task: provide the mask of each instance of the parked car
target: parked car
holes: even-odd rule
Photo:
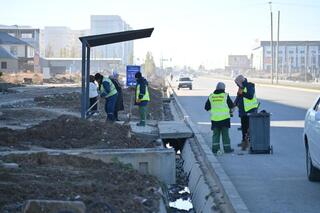
[[[305,147],[306,153],[306,161],[307,175],[309,180],[312,181],[320,181],[320,96],[319,96],[315,104],[307,111],[305,119],[304,136]]]
[[[179,90],[181,88],[190,88],[188,89],[192,90],[192,79],[191,81],[190,77],[180,77],[178,80],[177,89]]]

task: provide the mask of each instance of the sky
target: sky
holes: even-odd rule
[[[61,0],[51,1],[37,0],[0,0],[1,9],[0,18],[0,24],[9,25],[27,25],[42,28],[46,26],[66,26],[72,29],[90,29],[90,15],[119,15],[134,29],[155,27],[152,37],[134,41],[134,53],[136,58],[144,58],[148,51],[152,52],[155,59],[156,64],[160,65],[160,58],[172,58],[172,64],[163,64],[166,66],[173,65],[197,67],[201,64],[208,68],[223,68],[226,64],[227,54],[243,54],[250,55],[252,49],[257,46],[256,41],[261,40],[270,40],[270,9],[268,1],[262,0],[141,0]],[[319,25],[320,15],[320,0],[279,0],[272,2],[272,7],[274,22],[274,38],[276,38],[277,20],[277,11],[281,10],[280,25],[280,40],[320,40],[320,29]]]

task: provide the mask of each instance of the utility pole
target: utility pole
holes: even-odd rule
[[[270,44],[271,50],[271,82],[273,85],[273,80],[274,64],[274,52],[273,37],[273,19],[272,6],[272,2],[270,1],[269,3],[270,7],[271,23],[271,40]]]
[[[305,54],[305,72],[304,74],[305,82],[307,82],[307,74],[309,66],[309,48],[308,43],[306,43]]]
[[[279,40],[280,24],[280,11],[278,11],[278,23],[277,38],[276,54],[276,84],[278,84],[278,80],[279,64]]]

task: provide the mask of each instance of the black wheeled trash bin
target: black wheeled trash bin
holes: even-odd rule
[[[273,148],[270,144],[270,113],[263,111],[262,111],[258,113],[252,113],[248,114],[249,118],[249,137],[250,145],[249,152],[252,154],[272,154],[273,152]]]

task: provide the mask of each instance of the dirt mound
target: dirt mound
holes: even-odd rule
[[[85,147],[90,148],[106,148],[110,149],[127,148],[143,148],[154,147],[156,144],[150,141],[136,139],[138,138],[129,134],[129,127],[115,123],[96,121],[90,121],[67,115],[62,115],[56,119],[44,121],[38,125],[32,127],[25,130],[10,130],[7,128],[0,128],[0,146],[7,146],[20,149],[23,147],[26,149],[31,146],[38,146],[47,148],[58,149],[81,148]]]
[[[158,192],[159,184],[157,180],[153,177],[141,174],[127,166],[117,162],[109,164],[104,163],[98,160],[92,160],[75,156],[64,155],[54,156],[47,155],[46,153],[39,153],[28,155],[11,155],[0,158],[5,162],[16,163],[20,165],[19,169],[5,169],[0,167],[0,194],[10,196],[0,196],[0,212],[21,212],[25,201],[29,199],[41,199],[62,200],[69,201],[78,200],[82,201],[86,204],[88,212],[130,212],[134,213],[157,212],[160,197]]]
[[[38,106],[56,108],[65,108],[72,109],[80,111],[80,93],[74,92],[70,93],[58,94],[43,96],[39,96],[34,98],[34,100],[37,104]]]

